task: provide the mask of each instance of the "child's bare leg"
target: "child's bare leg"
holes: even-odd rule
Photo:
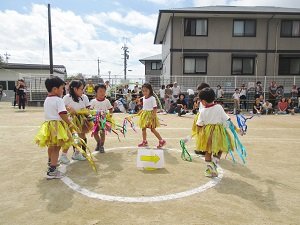
[[[105,132],[106,131],[102,130],[100,132],[101,141],[99,142],[100,144],[100,146],[104,146],[105,140]]]
[[[56,167],[58,162],[60,147],[58,146],[52,146],[54,147],[49,147],[48,149],[48,153],[50,150],[50,166],[52,167]]]
[[[146,128],[143,128],[142,131],[142,135],[143,141],[146,141],[147,137]]]
[[[162,139],[162,138],[158,132],[155,128],[151,128],[151,131],[158,139],[160,142]]]
[[[212,160],[212,153],[206,152],[205,153],[205,161],[207,162],[211,162]]]

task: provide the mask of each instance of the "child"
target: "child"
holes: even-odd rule
[[[258,97],[255,101],[254,105],[253,106],[253,114],[261,114],[262,112],[262,103],[261,103],[259,98]]]
[[[113,112],[113,107],[108,99],[106,99],[106,86],[103,84],[99,84],[95,86],[96,99],[91,100],[90,105],[91,103],[91,109],[97,110],[98,111],[102,111],[106,113],[109,111],[110,115],[108,113],[106,116],[107,121],[111,123],[113,123],[111,116],[111,115]],[[94,133],[94,137],[97,143],[97,145],[95,149],[95,151],[99,151],[101,153],[105,153],[104,147],[105,139],[105,132],[102,128],[100,131],[100,136],[99,138],[98,130]]]
[[[234,101],[234,114],[237,114],[240,110],[240,92],[238,88],[237,89],[236,87],[235,92],[232,97]]]
[[[139,114],[140,117],[138,123],[139,126],[142,130],[142,135],[143,139],[142,143],[139,144],[138,147],[144,147],[148,146],[148,143],[146,137],[147,135],[146,130],[147,128],[151,129],[151,132],[158,138],[159,142],[157,148],[162,148],[166,143],[166,141],[162,139],[162,138],[158,132],[155,128],[159,126],[159,121],[156,113],[157,111],[157,105],[155,97],[153,95],[153,90],[151,84],[147,83],[145,83],[142,87],[142,92],[144,97],[142,98],[143,102],[143,107]]]
[[[41,147],[47,146],[48,148],[49,167],[47,173],[47,179],[59,179],[63,177],[63,174],[56,169],[57,165],[60,148],[67,149],[72,145],[72,134],[70,129],[71,123],[68,118],[67,113],[64,102],[61,97],[63,93],[64,81],[57,77],[54,77],[46,79],[45,84],[46,88],[48,92],[48,96],[44,103],[45,121],[39,131],[35,138],[35,142]]]
[[[206,88],[199,92],[199,97],[201,102],[205,107],[201,112],[197,121],[197,125],[203,129],[199,130],[201,134],[197,140],[197,149],[205,150],[205,160],[207,163],[207,168],[205,172],[205,176],[210,177],[218,177],[217,165],[221,156],[223,152],[227,153],[229,150],[233,150],[234,143],[233,140],[225,128],[227,125],[227,121],[231,119],[229,117],[225,112],[221,105],[214,103],[215,98],[215,94],[212,88]],[[212,155],[214,156],[212,160]]]
[[[199,109],[195,117],[194,116],[194,120],[192,128],[192,136],[196,136],[196,139],[199,139],[198,135],[199,133],[199,128],[196,124],[197,121],[199,117],[201,111],[204,107],[202,103],[200,102],[202,101],[199,101],[199,94],[201,90],[205,88],[210,87],[209,84],[205,83],[200,83],[202,84],[198,85],[197,89],[198,93],[198,99],[199,103],[198,106],[199,104]],[[201,149],[196,149],[195,152],[195,154],[201,154],[202,156],[203,152],[199,150]]]
[[[185,100],[185,95],[181,93],[180,95],[179,93],[179,97],[177,101],[176,102],[176,108],[178,115],[178,116],[185,115],[186,113],[187,108],[187,104]]]
[[[85,143],[87,143],[86,135],[92,128],[92,123],[88,121],[87,117],[88,113],[86,110],[90,107],[89,101],[87,96],[83,94],[84,87],[82,82],[79,80],[73,80],[69,85],[69,94],[65,95],[63,98],[64,103],[67,109],[71,116],[72,121],[77,128],[79,128],[78,133],[79,137],[84,140]],[[81,154],[79,150],[74,148],[74,152],[71,159],[75,160],[84,161],[85,157]],[[67,156],[68,149],[63,149],[60,159],[60,163],[68,164],[70,161]],[[84,151],[86,150],[86,146],[81,146]]]

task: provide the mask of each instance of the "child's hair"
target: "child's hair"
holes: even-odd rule
[[[96,94],[99,88],[107,90],[105,89],[107,89],[105,84],[102,83],[98,84],[94,87],[94,89]]]
[[[202,84],[198,85],[197,90],[200,91],[205,88],[209,88],[211,86],[209,84],[205,83],[200,83]]]
[[[199,92],[199,97],[201,100],[205,100],[208,103],[212,103],[215,99],[215,94],[214,90],[208,87],[203,89]]]
[[[145,88],[149,90],[150,92],[150,96],[153,96],[154,94],[153,89],[150,83],[144,83],[142,86],[142,88]]]
[[[56,76],[50,78],[47,78],[45,81],[45,86],[47,90],[47,92],[51,93],[49,92],[51,92],[53,88],[58,88],[63,85],[64,85],[64,81],[60,78]]]
[[[237,89],[236,87],[235,91],[239,91],[238,87]]]
[[[161,89],[165,89],[165,85],[163,85],[162,84]]]
[[[178,96],[179,98],[179,100],[182,95],[184,99],[185,98],[185,94],[181,93],[182,94],[178,94],[180,95]]]
[[[74,89],[76,88],[80,88],[82,85],[83,87],[83,85],[82,81],[78,80],[72,80],[69,85],[69,93],[73,100],[78,103],[79,102],[79,98],[82,99],[81,97],[77,96]]]

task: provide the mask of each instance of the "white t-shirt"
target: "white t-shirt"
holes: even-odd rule
[[[246,89],[241,89],[240,92],[240,96],[246,96]]]
[[[194,95],[194,91],[191,89],[187,89],[188,96],[189,95]]]
[[[68,94],[63,97],[63,100],[66,106],[72,107],[75,111],[78,111],[82,109],[88,108],[90,105],[88,97],[84,94],[80,97],[79,98],[79,102],[75,102],[70,95],[71,94]]]
[[[49,96],[45,99],[44,104],[45,121],[51,121],[56,120],[61,121],[62,119],[59,115],[63,113],[63,114],[67,113],[67,112],[63,99],[57,96]]]
[[[101,101],[102,100],[99,100],[95,99],[91,100],[90,105],[91,109],[94,109],[98,111],[105,111],[105,113],[108,109],[109,110],[113,108],[109,100],[105,98],[105,99]]]
[[[220,124],[227,125],[226,122],[229,118],[229,117],[225,112],[222,106],[218,104],[215,105],[211,107],[202,109],[199,117],[196,124],[199,126],[202,126],[210,124]]]
[[[178,85],[177,87],[173,87],[172,89],[173,93],[173,95],[179,95],[180,93],[180,88]]]
[[[165,89],[161,89],[159,90],[160,96],[160,98],[164,98],[165,96]]]
[[[238,93],[234,93],[233,96],[233,98],[238,100],[240,98],[240,94]]]
[[[115,103],[114,103],[117,108],[123,113],[127,112],[126,111],[126,110],[123,104],[120,100],[116,100]]]
[[[157,103],[155,97],[152,96],[148,98],[143,97],[143,110],[150,111],[152,111],[154,107],[155,108],[157,107]]]
[[[202,103],[201,101],[199,104],[199,112],[200,112],[205,108],[203,104]]]

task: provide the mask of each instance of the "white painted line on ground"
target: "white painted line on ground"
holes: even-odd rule
[[[219,172],[219,177],[211,179],[210,181],[196,188],[181,192],[171,194],[154,196],[142,197],[136,197],[116,196],[96,193],[84,188],[77,184],[71,179],[67,176],[61,179],[68,187],[77,192],[81,194],[90,198],[107,201],[114,201],[132,203],[155,202],[165,201],[177,199],[187,197],[199,193],[203,192],[215,186],[220,182],[223,177],[224,171],[220,166],[218,170]],[[126,149],[133,149],[131,148],[137,149],[137,147],[120,147],[118,148],[112,148],[105,150],[108,151]],[[165,149],[168,150],[180,152],[179,150],[175,149]],[[75,161],[70,162],[73,164]]]

